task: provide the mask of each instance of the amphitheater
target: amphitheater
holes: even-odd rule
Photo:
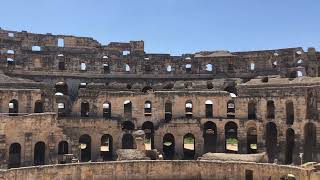
[[[166,54],[154,54],[144,52],[144,41],[114,42],[104,46],[92,38],[65,35],[39,34],[0,29],[0,179],[67,179],[217,179],[266,180],[281,179],[320,180],[320,138],[320,53],[313,48],[305,50],[301,47],[247,52],[205,51],[177,56]],[[241,157],[254,157],[260,154],[265,154],[264,161],[247,161]],[[210,159],[211,155],[219,157]],[[232,160],[231,156],[240,158]]]

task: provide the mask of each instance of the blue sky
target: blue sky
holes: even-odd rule
[[[170,53],[176,55],[184,53],[191,53],[203,50],[221,50],[240,51],[270,49],[292,47],[315,47],[320,51],[320,0],[220,0],[100,0],[1,0],[0,21],[1,28],[20,31],[24,30],[37,33],[45,33],[62,34],[93,37],[103,44],[107,44],[112,41],[144,40],[146,53]]]

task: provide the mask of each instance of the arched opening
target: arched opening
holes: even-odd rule
[[[86,71],[87,69],[86,63],[82,63],[84,62],[80,63],[80,70],[82,71]]]
[[[233,100],[229,100],[227,103],[227,118],[231,119],[235,118],[235,104]]]
[[[172,70],[172,66],[171,65],[167,65],[166,70],[167,72],[171,72]]]
[[[149,150],[154,149],[154,124],[152,122],[148,121],[147,121],[143,123],[142,128],[142,129],[145,133],[145,140],[146,150]]]
[[[83,135],[81,135],[79,139],[80,156],[80,161],[83,162],[87,162],[91,160],[91,137],[89,135],[85,134]]]
[[[163,140],[163,149],[164,159],[167,160],[172,160],[174,158],[175,150],[175,139],[173,135],[169,133],[168,133],[164,135]]]
[[[68,142],[66,141],[60,141],[58,145],[58,155],[63,156],[64,154],[68,154]],[[59,162],[59,163],[63,164],[67,162],[62,158],[61,158]]]
[[[248,118],[249,120],[253,120],[257,118],[256,115],[256,103],[252,101],[251,100],[248,104]]]
[[[103,70],[105,74],[106,74],[110,73],[110,69],[109,64],[103,64]]]
[[[252,154],[257,153],[257,131],[256,127],[250,127],[247,131],[247,152],[248,154]]]
[[[34,151],[34,165],[44,165],[45,163],[45,143],[43,142],[38,142],[35,144]]]
[[[62,93],[64,95],[68,95],[68,85],[64,82],[58,82],[57,84],[56,82],[55,88],[55,92],[58,93]]]
[[[81,117],[89,117],[89,103],[87,102],[81,102]]]
[[[293,154],[295,143],[295,133],[293,129],[292,128],[288,128],[290,129],[287,129],[286,134],[286,149],[285,160],[285,164],[289,164],[293,163]]]
[[[303,72],[301,71],[297,71],[296,73],[296,77],[302,77],[303,76]]]
[[[294,121],[294,106],[292,101],[290,101],[286,103],[286,124],[291,125],[293,125]]]
[[[35,102],[34,111],[34,113],[43,113],[44,111],[43,103],[39,100]]]
[[[213,65],[211,64],[207,64],[206,67],[206,71],[211,72],[213,71]]]
[[[183,138],[183,151],[184,159],[189,160],[194,159],[195,157],[195,139],[193,134],[187,133],[189,134],[186,134]]]
[[[238,128],[236,123],[234,122],[229,122],[225,124],[225,152],[228,153],[237,153],[238,151],[238,143],[237,132],[237,128]]]
[[[9,104],[9,116],[17,116],[18,114],[18,101],[15,99],[14,99],[10,101]]]
[[[213,116],[213,102],[210,100],[206,100],[205,103],[205,108],[206,118],[212,118]]]
[[[211,152],[213,153],[216,152],[217,138],[217,129],[216,124],[210,121],[209,121],[205,123],[203,129],[204,147],[204,153]]]
[[[133,122],[129,121],[124,121],[122,124],[122,130],[125,131],[131,131],[135,129],[135,126]]]
[[[268,101],[267,102],[267,118],[272,119],[276,118],[275,117],[275,108],[274,101],[270,100]]]
[[[66,116],[65,104],[63,103],[59,103],[57,104],[58,108],[58,117],[62,117]]]
[[[165,122],[167,122],[171,121],[172,117],[172,103],[169,101],[168,100],[165,104]]]
[[[186,73],[191,73],[192,64],[191,66],[191,64],[187,64],[185,65],[186,71]]]
[[[273,163],[276,157],[277,153],[277,127],[275,123],[271,122],[270,122],[266,124],[266,138],[265,136],[266,144],[266,149],[268,156],[269,162],[272,163]]]
[[[150,101],[146,101],[144,105],[144,115],[147,116],[151,116],[152,114],[152,105]]]
[[[130,72],[130,66],[127,64],[125,64],[125,70],[126,72]]]
[[[103,105],[103,117],[106,118],[111,118],[111,103],[107,102],[106,101]]]
[[[250,70],[253,71],[255,70],[255,63],[250,63]]]
[[[122,140],[122,149],[134,149],[134,136],[133,138],[132,134],[129,134],[127,133],[123,135]]]
[[[126,100],[124,103],[124,118],[129,119],[133,118],[132,117],[132,102],[130,100]]]
[[[316,144],[317,140],[316,131],[316,127],[314,123],[306,123],[304,127],[304,152],[303,156],[304,162],[310,162],[315,161],[316,153]]]
[[[192,109],[193,111],[193,108],[192,101],[187,101],[185,104],[185,114],[187,118],[192,118],[193,114]]]
[[[20,167],[21,161],[21,145],[18,143],[12,143],[9,148],[9,157],[8,168],[16,168]]]
[[[103,161],[112,160],[113,156],[113,140],[112,136],[108,134],[104,134],[101,138],[101,142],[100,153],[103,160]]]

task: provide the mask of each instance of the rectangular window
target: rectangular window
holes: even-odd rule
[[[58,40],[58,47],[64,47],[64,39],[60,38]]]

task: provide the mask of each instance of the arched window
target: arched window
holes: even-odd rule
[[[225,147],[226,153],[236,153],[238,150],[238,146],[237,129],[238,127],[236,123],[232,122],[229,122],[225,124]]]
[[[276,61],[275,60],[272,64],[272,68],[277,68],[278,62]]]
[[[105,74],[106,72],[106,74],[109,73],[110,73],[110,69],[109,64],[103,64],[103,69]]]
[[[59,103],[57,104],[58,108],[58,116],[60,117],[64,117],[66,115],[65,104],[63,103]]]
[[[101,138],[101,142],[100,153],[103,160],[103,161],[112,160],[113,156],[113,140],[112,136],[108,134],[104,134]]]
[[[126,72],[130,72],[130,66],[127,64],[125,64],[125,70]]]
[[[295,143],[295,133],[293,129],[289,128],[288,130],[287,128],[286,135],[286,149],[285,160],[285,164],[291,164],[293,161],[293,154]]]
[[[145,116],[151,116],[152,114],[152,109],[151,102],[150,101],[146,101],[144,105],[144,112]]]
[[[212,118],[213,116],[213,102],[211,100],[207,100],[206,102],[205,100],[205,108],[206,118]]]
[[[235,104],[233,100],[229,100],[227,103],[227,118],[233,119],[234,117],[235,119],[235,113],[234,115],[235,111]]]
[[[250,63],[250,70],[253,71],[255,70],[255,63]]]
[[[145,133],[145,142],[146,150],[150,150],[154,149],[154,124],[152,122],[148,121],[147,121],[142,124],[142,129]]]
[[[248,127],[247,134],[247,153],[250,154],[257,153],[257,131],[256,127],[250,127],[249,129]]]
[[[37,142],[34,147],[34,165],[44,165],[45,163],[45,143],[43,142]]]
[[[87,102],[81,102],[81,117],[89,117],[89,103]]]
[[[133,118],[132,117],[132,102],[130,100],[126,100],[124,103],[124,118],[129,119]]]
[[[34,113],[43,113],[44,111],[43,103],[39,100],[35,102],[34,111]]]
[[[211,72],[213,71],[213,65],[211,64],[207,64],[206,67],[206,71]]]
[[[193,112],[193,108],[192,101],[187,101],[185,104],[185,114],[187,118],[192,118],[193,114],[192,110]]]
[[[256,116],[256,103],[254,101],[250,101],[248,104],[248,119],[250,120],[258,118]]]
[[[19,107],[18,102],[16,99],[14,99],[10,101],[9,104],[9,116],[17,116],[18,114],[18,105]]]
[[[189,134],[186,134],[183,138],[183,151],[184,159],[189,160],[191,160],[195,158],[195,138],[193,134],[187,133]]]
[[[168,133],[164,135],[163,140],[163,149],[164,159],[167,160],[172,160],[174,158],[175,152],[175,139],[173,135],[169,133]]]
[[[87,162],[91,160],[91,137],[89,135],[85,134],[83,135],[81,135],[79,139],[80,156],[80,161],[83,162]]]
[[[190,64],[186,64],[185,66],[187,74],[188,73],[192,72],[191,71],[192,65]]]
[[[21,145],[18,143],[12,143],[9,148],[9,157],[8,168],[16,168],[20,167],[21,161]]]
[[[270,100],[268,101],[267,102],[267,118],[272,119],[276,118],[275,117],[275,108],[274,101]]]
[[[169,64],[166,68],[167,73],[168,72],[171,72],[172,70],[172,66],[170,65]]]
[[[106,101],[103,105],[103,117],[106,118],[111,118],[111,103],[107,102]]]
[[[294,121],[294,106],[292,101],[288,101],[286,104],[286,124],[292,125]]]
[[[204,151],[205,153],[210,152],[216,152],[217,142],[217,129],[216,124],[210,121],[209,121],[205,123],[203,129],[204,147]]]
[[[167,122],[171,121],[172,117],[172,103],[169,101],[168,100],[165,104],[165,121]]]

